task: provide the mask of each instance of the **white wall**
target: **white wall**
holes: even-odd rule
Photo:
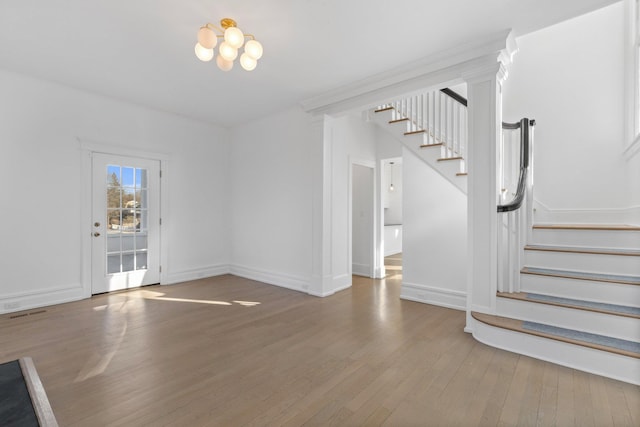
[[[600,210],[619,210],[630,207],[630,197],[625,188],[627,164],[621,155],[624,144],[624,111],[623,4],[619,2],[605,8],[518,38],[519,50],[504,86],[503,104],[505,121],[516,121],[525,116],[536,119],[535,140],[535,198],[544,206],[564,214],[569,220],[571,211],[578,215],[583,211],[595,214]]]
[[[467,198],[447,180],[428,166],[408,149],[403,149],[404,212],[403,231],[403,280],[401,296],[408,299],[465,310],[467,281]]]
[[[363,276],[372,277],[373,273],[374,217],[374,168],[353,164],[352,167],[352,273]]]
[[[296,108],[277,113],[257,121],[233,128],[231,139],[231,162],[233,166],[230,171],[231,193],[231,220],[232,272],[242,276],[303,291],[307,291],[311,275],[311,264],[312,214],[311,201],[312,171],[310,167],[310,131],[311,117]]]
[[[402,245],[403,227],[402,225],[385,225],[383,234],[384,238],[384,255],[385,257],[396,254],[401,253],[403,249]]]
[[[82,188],[84,180],[79,138],[132,149],[163,153],[170,158],[168,176],[171,207],[163,227],[166,238],[170,241],[168,264],[163,266],[169,281],[208,275],[226,268],[229,261],[228,247],[229,243],[227,205],[229,197],[227,176],[229,160],[227,132],[219,128],[169,114],[143,108],[5,71],[0,71],[0,114],[2,121],[0,128],[0,179],[3,183],[0,211],[0,311],[5,311],[6,304],[21,308],[82,298],[82,233],[91,231],[81,229]]]

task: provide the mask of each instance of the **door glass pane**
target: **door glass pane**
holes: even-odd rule
[[[108,235],[107,240],[107,252],[109,253],[120,252],[121,248],[120,247],[120,235],[115,233],[113,234]]]
[[[106,245],[107,267],[107,274],[112,274],[143,269],[147,269],[147,239],[146,234],[148,213],[147,170],[143,169],[110,164],[107,168],[107,241]]]
[[[134,269],[134,254],[132,253],[123,253],[122,256],[122,271],[124,272],[129,271],[133,271]]]
[[[134,168],[128,167],[123,167],[122,170],[122,186],[125,187],[133,187],[135,186],[134,179]]]
[[[146,234],[138,234],[136,237],[136,247],[142,249],[146,249],[147,247],[147,238]]]
[[[148,253],[139,251],[137,252],[136,253],[136,270],[146,269],[147,267],[147,254]]]
[[[107,274],[111,274],[118,273],[121,271],[120,259],[120,253],[113,255],[108,255],[107,258]]]
[[[134,251],[135,249],[134,235],[132,234],[123,234],[122,237],[122,250],[125,251]]]

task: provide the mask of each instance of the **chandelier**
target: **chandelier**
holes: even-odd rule
[[[254,69],[257,65],[257,60],[261,58],[263,51],[262,45],[250,34],[244,34],[237,26],[236,22],[232,19],[228,18],[224,18],[220,22],[222,29],[210,23],[206,24],[199,29],[197,37],[198,41],[195,46],[195,54],[201,61],[206,62],[211,61],[214,56],[214,49],[218,43],[218,39],[223,39],[219,46],[219,53],[216,57],[216,62],[219,68],[224,71],[228,71],[232,69],[234,64],[234,60],[238,57],[238,49],[244,46],[244,51],[240,57],[240,63],[243,69],[250,71]],[[249,40],[245,42],[248,37]]]

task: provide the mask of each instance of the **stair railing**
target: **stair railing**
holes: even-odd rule
[[[502,123],[502,131],[498,149],[499,156],[498,167],[498,183],[500,187],[498,210],[498,290],[504,292],[520,292],[520,272],[524,255],[524,243],[530,241],[533,217],[533,131],[536,121],[525,118],[516,123]],[[441,159],[465,158],[467,151],[467,99],[447,88],[423,93],[381,105],[377,109],[390,109],[392,113],[392,122],[406,122],[406,134],[424,134],[423,146],[441,145]]]
[[[498,292],[520,292],[520,271],[523,265],[525,243],[530,240],[533,218],[533,131],[536,121],[524,118],[516,123],[502,123],[503,131],[499,146],[499,159],[498,182],[500,186],[498,213]]]
[[[443,89],[422,93],[398,100],[379,106],[377,109],[392,108],[392,121],[406,122],[406,135],[415,134],[424,134],[423,145],[427,146],[432,145],[441,147],[441,159],[465,158],[467,151],[467,115],[466,100],[456,93],[448,89]]]

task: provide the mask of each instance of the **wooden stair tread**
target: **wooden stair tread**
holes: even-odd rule
[[[475,312],[472,311],[471,314],[473,318],[488,325],[513,331],[541,337],[595,349],[640,359],[640,353],[621,349],[591,342],[562,336],[558,335],[525,328],[525,322],[521,320]]]
[[[443,161],[461,160],[463,160],[463,158],[459,156],[455,156],[457,157],[441,158],[437,159],[438,162]]]
[[[640,277],[632,276],[615,275],[583,272],[576,271],[549,269],[533,267],[525,267],[521,269],[521,273],[526,274],[573,279],[582,280],[604,282],[625,284],[632,285],[640,285]]]
[[[629,249],[596,248],[561,246],[539,245],[533,245],[531,244],[524,247],[525,250],[541,251],[570,253],[591,254],[613,255],[628,256],[640,256],[640,250]]]
[[[640,231],[640,226],[633,225],[619,224],[537,224],[533,225],[533,229],[542,229],[565,230],[600,230],[625,231]]]
[[[401,119],[397,119],[391,120],[387,123],[391,124],[403,122],[405,122],[409,120],[408,118],[399,118]]]
[[[425,133],[425,130],[417,130],[413,131],[405,132],[404,135],[407,136],[417,134]]]
[[[497,296],[503,298],[507,298],[526,302],[549,305],[594,312],[632,318],[640,319],[639,309],[631,307],[621,306],[617,305],[577,300],[569,298],[549,296],[545,295],[526,292],[498,292]]]
[[[466,172],[460,172],[456,173],[456,176],[466,176],[469,174]]]
[[[439,147],[442,147],[443,145],[443,143],[436,143],[432,144],[424,144],[420,145],[420,148]]]
[[[390,106],[388,107],[387,107],[379,109],[374,110],[374,113],[384,112],[387,111],[392,110],[395,108]]]

